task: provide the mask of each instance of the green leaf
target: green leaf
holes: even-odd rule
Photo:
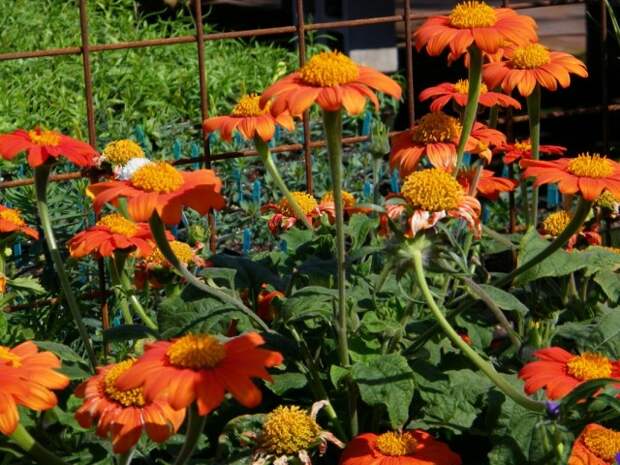
[[[405,358],[398,354],[390,354],[354,364],[352,368],[352,375],[358,386],[362,400],[370,406],[385,405],[391,425],[394,429],[402,427],[409,417],[409,407],[412,401],[414,388],[413,373]]]
[[[46,292],[37,279],[32,277],[21,277],[17,278],[13,278],[8,280],[8,284],[11,288],[23,290],[32,292],[36,294],[42,294]]]
[[[49,351],[57,355],[62,360],[62,365],[60,371],[72,380],[80,380],[84,379],[90,375],[89,365],[81,356],[68,346],[56,342],[48,341],[34,341],[37,346],[42,350]]]
[[[332,365],[330,368],[330,379],[334,387],[341,388],[340,383],[350,374],[350,370],[346,368],[336,365]]]
[[[310,286],[297,291],[283,302],[281,310],[283,318],[289,321],[311,318],[321,318],[331,324],[333,313],[333,299],[336,297],[335,290],[314,286]]]
[[[512,294],[503,290],[487,284],[477,284],[501,309],[509,311],[516,311],[522,315],[529,313],[529,309],[518,299]],[[475,293],[474,289],[471,291]]]
[[[272,375],[272,383],[266,383],[267,388],[279,396],[281,396],[291,389],[301,389],[307,385],[307,380],[306,376],[300,373],[285,373],[281,374],[276,374]]]
[[[594,280],[601,288],[606,295],[611,301],[615,303],[620,300],[620,275],[614,271],[608,270],[602,270],[594,275]]]
[[[372,230],[376,230],[378,226],[378,219],[364,214],[356,213],[350,217],[346,230],[352,239],[351,250],[356,250],[363,246]]]
[[[154,331],[143,325],[133,324],[135,325],[123,325],[105,329],[103,332],[103,344],[113,342],[122,342],[132,340],[137,340],[152,337],[158,338],[160,336]]]
[[[593,319],[589,322],[570,322],[559,326],[556,331],[555,337],[565,338],[574,341],[580,352],[588,351],[599,352],[613,358],[620,358],[620,308],[613,308],[607,310],[604,314]]]

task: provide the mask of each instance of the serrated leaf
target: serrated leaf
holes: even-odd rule
[[[395,429],[402,427],[409,417],[409,409],[413,396],[414,388],[413,373],[405,358],[398,354],[390,354],[377,357],[373,359],[357,363],[353,365],[351,373],[358,386],[362,400],[367,404],[373,406],[382,405],[386,407],[391,426]]]
[[[516,311],[523,316],[529,313],[529,309],[518,299],[512,294],[503,290],[487,284],[477,284],[487,295],[491,297],[498,307],[504,310],[512,311]],[[471,290],[475,293],[474,289]]]
[[[608,356],[614,358],[620,358],[620,309],[615,308],[607,310],[604,314],[599,316],[588,322],[569,322],[558,327],[554,336],[573,340],[581,352],[590,351],[603,353]]]
[[[307,380],[306,376],[300,373],[285,373],[281,374],[276,374],[272,375],[272,383],[266,383],[266,387],[279,396],[281,396],[291,389],[301,389],[307,385]]]
[[[347,234],[351,237],[352,242],[351,246],[351,250],[356,250],[363,246],[367,239],[369,234],[378,227],[378,219],[364,214],[356,213],[351,216],[348,222],[346,229]]]
[[[595,274],[593,279],[601,288],[606,295],[611,301],[615,303],[620,300],[620,274],[610,270],[602,270]]]

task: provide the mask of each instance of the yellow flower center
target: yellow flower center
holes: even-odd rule
[[[598,154],[591,155],[588,153],[578,155],[568,163],[568,170],[572,175],[595,178],[604,178],[612,175],[614,171],[614,168],[610,160],[605,157]]]
[[[113,165],[124,166],[127,162],[133,158],[144,158],[145,156],[144,152],[139,144],[131,140],[123,139],[107,144],[102,153],[104,160]]]
[[[531,144],[527,141],[516,141],[514,145],[514,148],[519,151],[523,152],[527,152],[531,151]]]
[[[171,165],[165,162],[153,162],[145,165],[136,170],[131,177],[130,181],[133,186],[145,191],[163,193],[170,193],[180,188],[183,184],[184,180],[182,174]]]
[[[102,216],[96,224],[98,226],[102,226],[106,227],[113,233],[122,235],[128,237],[135,235],[139,228],[134,222],[127,219],[123,215],[116,213]]]
[[[456,92],[467,95],[469,90],[469,84],[467,79],[460,79],[462,80],[458,80],[454,85],[454,88]],[[489,91],[485,83],[481,83],[480,94],[484,94]]]
[[[34,130],[28,131],[28,135],[31,141],[32,142],[40,146],[58,146],[60,143],[60,134],[53,131],[43,130]]]
[[[9,348],[4,346],[0,346],[0,365],[5,364],[12,367],[17,368],[22,365],[21,361],[21,357],[11,352]]]
[[[238,103],[234,107],[231,113],[232,116],[243,117],[247,117],[258,116],[266,114],[269,110],[272,102],[268,102],[262,109],[259,104],[261,96],[253,93],[251,94],[245,95],[239,99]]]
[[[414,209],[421,209],[425,211],[432,212],[447,211],[457,209],[464,195],[463,188],[453,176],[441,169],[435,168],[420,171],[416,171],[407,176],[402,186],[401,191],[403,196]]]
[[[355,62],[340,52],[331,51],[327,51],[314,55],[299,71],[301,79],[306,83],[314,86],[325,87],[329,87],[344,84],[356,80],[359,75],[359,69]]]
[[[129,359],[114,365],[105,375],[103,381],[103,389],[107,397],[119,403],[125,407],[129,407],[134,406],[141,407],[145,405],[145,401],[142,387],[126,390],[119,390],[115,385],[117,379],[120,376],[132,367],[136,360]]]
[[[172,250],[180,262],[185,265],[194,259],[195,254],[190,245],[180,241],[171,241],[170,244]],[[150,256],[146,258],[146,261],[151,264],[161,266],[169,266],[169,264],[161,252],[159,248],[156,247],[153,251]]]
[[[171,364],[178,367],[196,369],[212,368],[218,365],[226,356],[226,349],[224,345],[217,340],[214,336],[203,334],[189,334],[178,339],[168,348],[167,353],[168,358]]]
[[[305,192],[294,191],[290,193],[294,199],[301,209],[305,215],[308,215],[318,207],[318,204],[315,198],[311,195]],[[286,198],[282,198],[278,203],[278,207],[283,215],[292,217],[296,215],[295,214],[288,201]]]
[[[353,208],[356,204],[356,200],[353,194],[346,191],[341,191],[343,202],[345,208]],[[333,203],[334,199],[333,192],[329,191],[322,196],[321,203]]]
[[[570,215],[567,211],[561,210],[560,211],[554,212],[548,215],[544,220],[542,225],[544,232],[551,235],[555,237],[560,235],[566,228],[572,219]]]
[[[376,442],[376,447],[380,450],[382,454],[390,456],[402,456],[414,454],[417,446],[417,442],[413,435],[409,432],[386,432],[377,437]]]
[[[588,449],[598,457],[610,463],[615,463],[614,460],[619,452],[620,454],[620,432],[609,429],[607,428],[601,427],[599,428],[593,428],[587,431],[584,435],[583,440]]]
[[[22,226],[26,224],[25,223],[21,216],[20,212],[17,210],[9,208],[3,208],[0,212],[0,219],[10,222],[18,226]]]
[[[620,200],[615,197],[611,192],[606,190],[600,195],[596,201],[596,205],[600,207],[605,208],[609,210],[616,210],[620,201]]]
[[[441,112],[433,112],[425,115],[420,119],[412,131],[412,142],[420,144],[425,144],[457,140],[460,135],[462,127],[457,118],[452,117]]]
[[[275,455],[290,454],[294,454],[309,448],[317,442],[320,432],[320,428],[316,422],[312,419],[308,413],[297,406],[279,406],[267,415],[263,424],[261,435],[261,445],[268,452]]]
[[[567,363],[567,370],[570,375],[582,381],[610,377],[612,372],[612,365],[610,360],[606,357],[596,353],[586,352],[581,355],[572,357]]]
[[[470,28],[477,28],[490,27],[495,25],[497,20],[495,10],[490,6],[483,2],[477,1],[466,1],[457,4],[453,9],[449,16],[450,24],[455,27],[463,29]]]
[[[521,69],[533,69],[549,63],[550,59],[550,53],[545,47],[540,44],[535,43],[516,48],[513,53],[511,60],[512,65],[516,68]]]

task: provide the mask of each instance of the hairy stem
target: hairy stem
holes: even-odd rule
[[[274,162],[267,144],[259,137],[255,137],[254,140],[255,146],[266,169],[278,188],[284,196],[294,212],[296,217],[303,222],[306,227],[310,230],[312,230],[313,226],[287,187],[278,170]]]
[[[36,200],[41,224],[50,255],[68,306],[88,355],[92,370],[95,370],[97,363],[97,358],[92,343],[82,319],[81,312],[76,298],[72,290],[70,281],[65,269],[63,260],[59,251],[51,223],[47,201],[47,188],[51,166],[50,164],[44,164],[34,169]]]
[[[473,43],[469,48],[469,55],[470,59],[468,81],[468,99],[465,108],[462,123],[462,129],[457,150],[456,173],[462,164],[466,143],[470,136],[476,117],[481,86],[482,56],[481,50]]]
[[[532,159],[539,160],[540,129],[541,90],[539,84],[536,85],[532,93],[527,98],[527,106],[529,121],[531,151]],[[538,217],[538,211],[539,189],[536,185],[533,189],[531,201],[530,216],[528,222],[528,226],[536,226]]]
[[[21,423],[19,423],[14,433],[9,436],[12,441],[18,445],[18,446],[42,465],[66,465],[64,461],[56,455],[44,447],[31,436]]]
[[[110,263],[110,272],[112,284],[116,287],[115,292],[116,298],[125,322],[128,325],[133,324],[133,318],[130,311],[125,292],[123,292],[120,275],[123,269],[124,260],[122,260],[123,264],[121,264],[118,256],[115,258],[111,258]]]
[[[184,465],[191,457],[196,447],[198,441],[204,429],[208,415],[201,416],[198,414],[196,405],[193,403],[187,411],[187,429],[185,435],[185,441],[174,462],[174,465]]]
[[[450,324],[439,307],[437,306],[427,283],[424,270],[422,254],[419,250],[413,252],[413,260],[415,277],[429,308],[437,322],[441,328],[452,342],[456,346],[503,392],[517,403],[530,410],[542,413],[545,409],[545,404],[531,399],[525,396],[519,391],[507,380],[502,377],[494,368],[491,364],[486,361],[462,339]]]

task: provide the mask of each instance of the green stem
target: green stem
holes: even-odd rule
[[[119,454],[117,459],[118,465],[130,465],[131,462],[133,458],[135,452],[135,448],[131,448],[128,452],[121,454]]]
[[[296,217],[303,222],[306,227],[310,230],[312,230],[313,226],[287,187],[273,161],[268,145],[259,137],[255,137],[254,141],[256,149],[267,171],[268,172],[278,188],[287,200],[288,203],[294,211]]]
[[[204,429],[208,415],[201,416],[198,414],[196,404],[192,404],[187,412],[187,429],[185,435],[185,441],[173,465],[184,465],[190,458],[194,451],[198,441]]]
[[[123,266],[120,262],[118,255],[116,258],[110,258],[110,272],[112,284],[116,288],[115,293],[117,301],[126,324],[129,325],[133,324],[133,318],[129,309],[126,294],[123,292],[120,274],[122,272]]]
[[[17,444],[22,449],[31,456],[38,462],[43,465],[65,465],[65,462],[60,458],[37,442],[28,432],[20,422],[13,434],[9,436],[11,440]]]
[[[523,213],[524,219],[525,217],[527,227],[536,226],[531,224],[530,203],[528,193],[527,183],[525,179],[521,178],[519,182],[520,187],[522,207]]]
[[[499,105],[493,105],[490,110],[488,123],[488,127],[495,129],[497,126],[499,114]]]
[[[373,191],[373,203],[377,205],[380,203],[381,198],[380,185],[381,181],[380,177],[380,173],[383,162],[383,158],[373,157],[373,184],[374,182]]]
[[[497,281],[492,284],[498,287],[511,283],[514,278],[535,266],[543,261],[567,243],[570,238],[579,230],[587,218],[593,202],[580,198],[571,221],[560,235],[555,238],[546,248],[527,262],[519,266],[514,270]]]
[[[510,382],[504,378],[497,371],[463,340],[450,324],[439,307],[437,305],[427,284],[423,264],[422,254],[420,250],[413,252],[413,258],[415,277],[429,308],[439,325],[453,343],[504,393],[520,405],[533,411],[540,412],[544,411],[545,407],[544,403],[533,400],[523,395],[520,391],[516,390]]]
[[[527,106],[529,122],[530,137],[531,151],[532,159],[539,160],[540,129],[541,92],[539,83],[537,84],[532,92],[527,98]],[[539,188],[534,185],[531,202],[530,217],[527,224],[535,227],[537,223],[538,211],[538,200]]]
[[[466,144],[470,136],[476,117],[481,86],[482,56],[481,50],[473,43],[469,48],[469,55],[470,59],[468,81],[468,100],[464,112],[462,124],[462,129],[457,150],[456,173],[461,166],[463,159]]]
[[[91,367],[94,371],[97,364],[97,358],[88,333],[83,322],[79,306],[71,287],[70,281],[65,269],[63,261],[57,246],[56,241],[50,219],[46,196],[47,187],[51,166],[50,164],[44,164],[34,169],[35,186],[36,198],[41,224],[49,251],[51,257],[67,303],[83,343],[87,352]]]
[[[267,332],[274,332],[257,315],[240,300],[216,288],[207,285],[195,276],[179,261],[171,247],[167,237],[165,227],[158,213],[154,212],[149,221],[151,231],[156,244],[162,254],[179,273],[191,284],[207,294],[220,300],[225,303],[230,305],[245,314],[249,319],[254,321],[259,327]]]
[[[342,195],[342,157],[341,134],[342,126],[341,111],[323,111],[323,119],[326,135],[335,210],[337,277],[338,292],[337,315],[337,325],[338,353],[340,362],[343,367],[349,367],[347,324],[346,296],[345,289],[346,284],[345,267],[345,252],[344,219]]]
[[[117,277],[122,290],[132,307],[134,311],[146,326],[150,329],[157,331],[159,326],[150,318],[141,304],[133,292],[133,287],[127,274],[125,267],[126,254],[123,252],[115,252],[115,259],[117,271]]]

